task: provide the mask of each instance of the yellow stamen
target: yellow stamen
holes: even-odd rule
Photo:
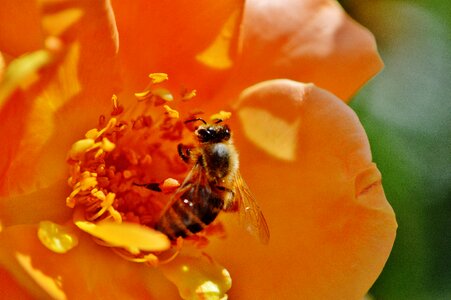
[[[212,120],[220,120],[224,121],[230,118],[232,114],[231,112],[223,111],[222,110],[218,113],[214,114],[209,118]]]
[[[74,189],[71,193],[66,199],[66,205],[71,208],[74,208],[76,203],[75,198],[75,196],[79,193],[80,189],[81,188],[74,188]]]
[[[107,131],[111,129],[115,126],[116,126],[117,122],[117,119],[115,118],[111,118],[107,124],[103,129],[99,131],[97,137],[99,137],[105,133]]]
[[[144,256],[145,261],[144,262],[148,265],[155,267],[159,264],[159,260],[157,256],[151,253],[148,254]]]
[[[154,90],[153,89],[152,94],[166,101],[173,101],[174,99],[172,94],[169,90],[162,88],[158,88]]]
[[[113,251],[123,258],[127,260],[132,262],[143,263],[147,263],[152,266],[157,266],[159,261],[157,256],[151,253],[148,254],[143,256],[137,255],[139,256],[133,255],[131,253],[120,248],[114,248]]]
[[[81,180],[79,182],[81,191],[85,191],[89,189],[91,189],[97,186],[98,182],[97,181],[97,174],[95,173],[91,173],[87,171],[81,174],[82,176]]]
[[[99,191],[98,189],[93,189],[91,192],[92,195],[102,201],[105,201],[106,199],[106,197],[103,191]],[[109,196],[111,194],[110,192]],[[112,197],[113,199],[115,198],[113,197]]]
[[[113,106],[113,110],[111,114],[111,115],[115,116],[121,114],[123,111],[123,107],[120,105],[119,104],[118,98],[114,93],[112,97]]]
[[[113,108],[114,109],[118,107],[118,99],[117,95],[113,94],[112,96]]]
[[[135,97],[139,100],[143,100],[147,99],[152,96],[151,90],[147,90],[143,92],[138,92],[134,93]]]
[[[157,88],[155,89],[148,89],[142,92],[138,92],[134,93],[135,97],[137,97],[137,99],[141,101],[145,100],[150,99],[153,97],[157,97],[159,99],[166,101],[173,101],[174,99],[173,95],[172,94],[169,90],[162,88]]]
[[[70,195],[66,199],[66,205],[72,208],[75,206],[75,202],[74,198],[81,192],[89,191],[93,189],[98,185],[97,178],[96,179],[97,174],[95,173],[91,173],[87,171],[84,171],[80,176],[76,182]],[[70,178],[70,182],[74,182],[74,178]]]
[[[197,95],[197,91],[195,89],[190,91],[185,91],[182,95],[182,100],[186,101],[191,99],[195,97]]]
[[[108,138],[103,138],[102,141],[101,145],[101,149],[102,149],[107,152],[110,152],[114,150],[116,146],[115,144],[108,140]]]
[[[69,152],[69,157],[72,159],[77,160],[75,159],[80,159],[82,155],[94,146],[95,142],[93,139],[82,139],[84,140],[80,140],[73,144],[72,148]]]
[[[101,205],[102,208],[94,215],[88,218],[89,222],[97,219],[101,216],[108,210],[113,209],[113,210],[115,209],[111,207],[114,201],[116,195],[113,193],[108,193],[105,197],[105,194],[101,191],[97,191],[93,192],[94,190],[90,193],[101,201],[100,205]]]
[[[90,130],[85,134],[85,136],[88,140],[89,139],[95,140],[99,135],[99,130],[95,128],[94,128]]]
[[[120,213],[111,206],[107,209],[109,213],[111,218],[112,218],[115,223],[122,223],[122,217]]]
[[[163,106],[170,118],[178,119],[179,117],[179,113],[178,111],[173,109],[167,105],[165,105]]]
[[[168,80],[168,75],[165,73],[152,73],[147,76],[151,79],[151,80],[153,84],[155,84],[163,82],[167,80]]]

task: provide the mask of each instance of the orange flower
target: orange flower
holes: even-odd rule
[[[131,4],[123,1],[15,1],[5,0],[0,11],[0,141],[2,145],[0,167],[0,280],[2,296],[45,298],[113,298],[214,299],[230,296],[234,299],[320,299],[327,298],[360,299],[378,276],[391,250],[396,230],[394,214],[384,195],[380,173],[372,162],[367,138],[355,114],[341,99],[347,99],[382,66],[371,34],[348,18],[334,0],[294,1],[221,1],[213,5],[211,1],[136,1]],[[176,143],[191,139],[182,121],[200,109],[207,117],[223,109],[233,112],[229,122],[240,157],[240,169],[263,210],[271,231],[271,241],[267,247],[247,236],[224,212],[219,218],[225,225],[225,238],[202,232],[198,240],[171,246],[164,235],[152,229],[158,207],[183,178],[187,168],[177,158]],[[162,194],[144,189],[136,184],[165,180]],[[156,199],[149,209],[144,199]],[[210,237],[207,247],[202,246],[206,234]]]

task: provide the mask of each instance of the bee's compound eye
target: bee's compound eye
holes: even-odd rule
[[[220,133],[221,133],[221,135],[222,139],[227,141],[228,140],[230,139],[231,135],[230,129],[227,125],[225,126],[224,126]]]
[[[197,133],[198,138],[202,141],[207,141],[210,137],[210,132],[206,129],[201,128],[203,129],[198,129],[196,133]]]
[[[198,135],[201,136],[206,136],[208,135],[208,131],[204,129],[199,129],[197,132]]]

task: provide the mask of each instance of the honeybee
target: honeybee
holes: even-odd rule
[[[192,164],[192,168],[180,186],[171,197],[170,201],[163,211],[158,223],[156,229],[166,234],[169,238],[186,237],[199,232],[216,219],[220,211],[235,212],[239,214],[240,222],[249,233],[260,240],[263,244],[267,244],[269,240],[269,230],[265,218],[243,179],[239,171],[239,163],[238,154],[232,141],[230,128],[226,125],[220,124],[221,120],[213,124],[207,124],[201,117],[187,122],[199,121],[203,123],[194,132],[198,145],[194,147],[189,147],[182,144],[178,144],[178,154],[185,163]]]

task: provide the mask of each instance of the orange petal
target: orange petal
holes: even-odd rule
[[[36,1],[32,0],[15,1],[13,0],[2,0],[0,6],[0,51],[4,52],[15,57],[28,52],[34,51],[42,47],[44,42],[44,36],[41,29],[40,22],[40,13]]]
[[[243,24],[243,45],[242,54],[238,62],[239,67],[231,84],[227,89],[243,88],[264,80],[279,78],[287,78],[304,82],[312,82],[321,87],[330,91],[342,99],[348,99],[362,85],[381,69],[382,63],[377,51],[374,38],[371,33],[348,17],[336,1],[332,0],[314,0],[300,1],[296,0],[268,1],[253,0],[246,2]]]
[[[194,300],[199,299],[224,299],[226,293],[231,287],[232,282],[229,272],[206,254],[199,255],[179,254],[176,259],[167,264],[160,265],[160,268],[168,279],[176,285],[179,290],[180,296],[184,299]]]
[[[141,0],[130,3],[122,1],[113,1],[121,43],[121,55],[125,77],[128,81],[130,88],[135,91],[142,89],[147,83],[147,74],[157,72],[163,72],[168,74],[170,79],[169,84],[173,86],[175,91],[179,90],[183,87],[190,89],[197,89],[202,99],[208,99],[223,82],[236,58],[236,50],[238,26],[241,20],[242,0],[212,2],[207,0],[199,1],[156,1],[150,2]]]
[[[210,250],[214,257],[226,263],[234,279],[234,287],[231,291],[231,298],[260,299],[361,299],[381,272],[393,245],[397,225],[393,211],[385,197],[381,183],[381,175],[371,160],[371,153],[366,135],[355,113],[339,99],[333,95],[312,85],[286,80],[273,80],[256,85],[244,91],[235,115],[239,116],[239,122],[233,123],[235,141],[239,151],[242,174],[258,201],[267,220],[271,233],[271,239],[268,246],[259,245],[241,229],[230,225],[227,231],[229,236],[225,241],[214,242]]]
[[[117,34],[109,1],[84,2],[64,1],[41,1],[43,16],[43,27],[46,34],[59,37],[47,39],[47,47],[54,47],[55,41],[61,42],[66,54],[57,65],[40,73],[38,82],[26,89],[21,93],[17,92],[9,99],[10,111],[0,111],[8,116],[3,124],[12,133],[5,138],[10,138],[16,148],[9,147],[7,167],[1,166],[2,178],[0,185],[0,195],[28,193],[38,188],[47,187],[67,175],[66,154],[73,142],[89,129],[97,125],[99,115],[111,111],[111,97],[118,83],[115,62],[115,56],[117,52]],[[8,68],[15,68],[12,62]]]
[[[77,105],[91,105],[97,102],[103,102],[109,104],[113,90],[118,84],[116,60],[119,45],[116,24],[109,0],[93,1],[77,1],[65,0],[61,1],[45,0],[40,0],[43,29],[48,36],[57,36],[65,45],[75,44],[79,49],[76,57],[72,57],[71,63],[77,67],[77,79],[85,93],[84,97],[77,99]]]
[[[0,299],[13,299],[30,300],[34,299],[28,294],[26,290],[22,288],[6,270],[0,267]]]
[[[64,254],[57,254],[44,247],[37,238],[37,229],[35,225],[9,227],[0,234],[0,265],[7,270],[20,285],[27,289],[29,293],[38,299],[47,299],[51,294],[54,298],[81,299],[176,299],[176,291],[172,286],[157,269],[150,268],[142,264],[132,263],[121,258],[109,249],[98,245],[85,235],[80,232],[80,242],[75,248]]]
[[[35,135],[41,128],[46,128],[47,122],[41,122],[47,115],[41,114],[42,101],[33,102],[30,98],[26,96],[26,90],[35,95],[41,92],[40,77],[49,71],[57,57],[57,52],[46,49],[34,52],[23,56],[11,62],[6,69],[0,85],[0,118],[2,121],[0,124],[0,129],[3,133],[0,137],[0,142],[5,146],[0,149],[1,155],[5,158],[0,164],[0,194],[8,194],[9,189],[17,184],[21,184],[20,180],[13,182],[9,181],[7,173],[11,168],[15,158],[20,157],[21,150],[27,152],[32,152],[37,150],[33,141],[42,140],[47,135],[43,134]],[[30,144],[22,144],[22,138],[28,134],[30,138]],[[24,173],[28,172],[30,165],[25,164]],[[26,160],[26,163],[33,161],[35,157],[30,160]],[[32,144],[32,147],[26,147]]]
[[[65,151],[69,146],[65,147],[60,143],[65,141],[66,134],[53,135],[57,130],[67,129],[57,126],[62,122],[69,122],[68,118],[64,119],[55,119],[56,111],[70,99],[69,95],[62,96],[59,84],[48,80],[55,68],[49,70],[49,72],[41,73],[42,78],[26,90],[22,91],[16,90],[8,100],[0,112],[2,120],[1,128],[5,134],[1,139],[7,141],[2,152],[6,158],[6,163],[1,166],[2,176],[0,180],[0,195],[14,195],[32,192],[39,188],[45,188],[62,177],[58,177],[62,171],[66,172],[65,157]],[[47,145],[52,138],[57,142],[51,146]],[[67,91],[77,90],[77,86],[73,85]],[[9,67],[15,67],[11,63]]]
[[[5,197],[0,197],[0,221],[4,226],[8,226],[20,224],[26,224],[37,223],[42,220],[50,220],[56,222],[63,222],[71,219],[73,212],[74,211],[66,206],[65,199],[70,191],[66,185],[66,180],[61,180],[46,188],[39,189],[33,192],[20,195]]]

